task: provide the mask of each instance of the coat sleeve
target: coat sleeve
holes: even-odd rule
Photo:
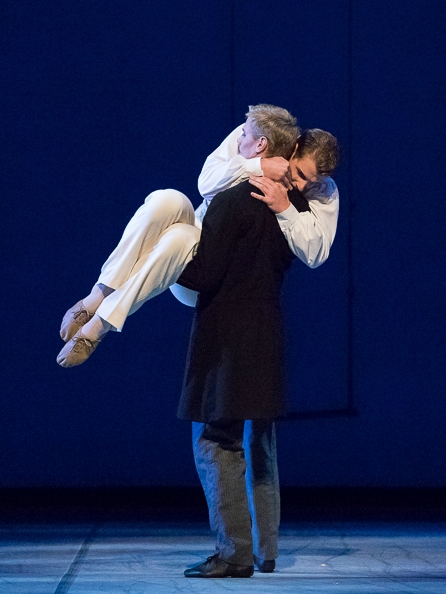
[[[185,268],[177,283],[189,289],[199,292],[213,292],[218,290],[233,259],[234,247],[238,238],[245,234],[250,225],[249,218],[243,216],[237,200],[237,193],[234,188],[215,195],[210,205],[203,221],[202,233],[196,254],[192,260]]]

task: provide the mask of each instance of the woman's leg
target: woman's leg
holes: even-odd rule
[[[139,309],[145,302],[159,294],[175,283],[188,263],[192,259],[195,249],[200,237],[200,230],[192,225],[178,223],[172,225],[163,232],[158,241],[149,252],[140,257],[134,267],[132,276],[121,286],[105,299],[97,310],[96,314],[121,331],[127,317]]]
[[[200,235],[200,230],[192,225],[178,223],[170,226],[161,234],[157,243],[153,246],[151,251],[140,257],[134,267],[132,276],[122,286],[105,298],[90,321],[80,328],[58,355],[57,362],[64,367],[71,367],[79,365],[88,359],[104,336],[113,327],[120,332],[127,317],[139,309],[144,302],[157,295],[175,283],[187,264],[193,257]]]
[[[60,334],[63,340],[68,341],[83,326],[91,320],[94,314],[105,298],[109,296],[113,291],[126,283],[131,276],[137,273],[141,262],[144,262],[159,240],[163,232],[175,223],[194,224],[194,212],[193,207],[188,198],[182,193],[172,189],[154,191],[146,199],[144,204],[139,208],[126,227],[120,241],[103,266],[98,280],[89,295],[77,303],[64,316],[60,330]]]
[[[139,260],[149,253],[158,242],[161,235],[167,228],[176,223],[183,223],[189,225],[194,225],[195,216],[193,207],[187,196],[176,190],[169,189],[154,191],[145,199],[145,203],[138,209],[126,227],[119,243],[102,267],[98,282],[117,290],[136,272]]]

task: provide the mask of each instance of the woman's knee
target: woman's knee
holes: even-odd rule
[[[194,219],[194,210],[192,204],[185,194],[174,189],[164,189],[154,191],[146,197],[144,206],[151,211],[157,211],[163,216],[186,217],[186,222],[192,224]]]

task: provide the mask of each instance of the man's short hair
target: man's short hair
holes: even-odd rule
[[[323,176],[330,176],[338,164],[340,156],[339,145],[337,140],[331,133],[318,129],[309,129],[304,131],[298,139],[298,146],[293,158],[301,158],[309,156],[313,158],[315,162],[318,175]]]
[[[267,104],[260,104],[253,106],[249,106],[249,111],[246,116],[251,122],[253,136],[256,140],[264,135],[268,142],[267,153],[267,157],[280,156],[288,160],[295,150],[297,139],[300,133],[296,120],[286,109]]]

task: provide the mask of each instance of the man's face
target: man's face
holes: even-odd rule
[[[242,134],[238,137],[237,141],[238,145],[238,153],[244,157],[248,159],[253,158],[258,156],[262,149],[262,147],[260,143],[260,139],[254,139],[252,129],[251,122],[250,118],[248,118],[242,129]]]
[[[290,161],[290,167],[292,178],[292,185],[301,191],[304,189],[308,182],[317,182],[322,180],[322,178],[317,172],[316,163],[312,156],[306,156],[302,158],[292,158]]]

